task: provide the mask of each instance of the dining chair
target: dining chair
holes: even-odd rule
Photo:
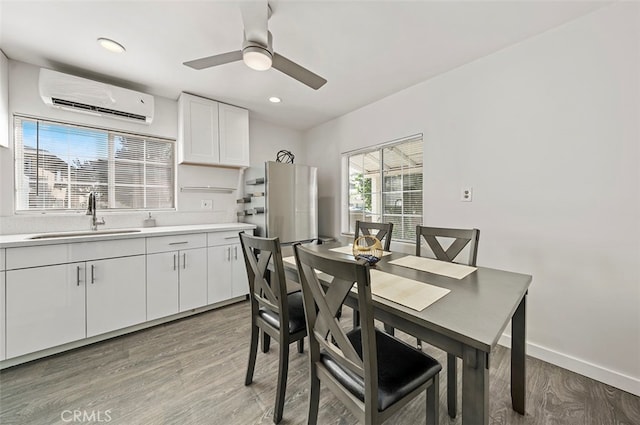
[[[298,352],[302,353],[304,349],[303,339],[307,334],[304,312],[302,293],[298,291],[287,295],[287,287],[280,243],[278,238],[262,238],[240,232],[240,240],[248,276],[251,311],[251,334],[249,358],[245,381],[245,386],[252,383],[257,354],[259,334],[262,330],[263,342],[263,352],[268,352],[271,338],[279,343],[279,365],[275,406],[273,419],[276,424],[282,420],[288,371],[289,345],[294,342],[298,342]],[[268,270],[271,262],[273,271]]]
[[[371,235],[377,238],[382,243],[384,251],[390,251],[393,229],[393,223],[389,222],[387,223],[369,222],[356,220],[355,226],[354,241],[358,239],[358,237],[366,235]],[[352,318],[354,327],[357,327],[359,323],[359,311],[354,310]],[[389,333],[393,335],[394,331],[393,327],[389,326],[385,324],[385,330]]]
[[[393,223],[382,223],[361,221],[357,220],[355,224],[355,239],[364,235],[371,235],[380,240],[383,245],[383,251],[390,251],[390,247],[393,229]],[[371,232],[375,230],[375,234]]]
[[[477,253],[480,232],[479,229],[463,229],[430,227],[418,225],[416,228],[416,257],[424,256],[427,247],[429,248],[433,257],[438,260],[450,262],[454,262],[476,267]],[[456,355],[447,353],[447,395],[448,413],[451,418],[456,417],[457,372]],[[469,247],[467,256],[459,261],[455,261],[458,257],[467,246]],[[423,238],[426,243],[425,250],[422,246]],[[418,339],[418,346],[421,350],[421,341]]]
[[[375,328],[374,323],[369,266],[365,260],[346,260],[315,252],[296,243],[294,250],[303,294],[305,315],[309,332],[309,358],[310,380],[308,425],[317,424],[321,381],[363,424],[381,424],[426,389],[427,424],[434,425],[438,423],[439,375],[442,366],[436,360],[393,336]],[[357,288],[357,302],[361,317],[361,326],[347,332],[341,327],[337,314],[355,284]],[[330,283],[320,283],[317,272],[323,272],[333,277]]]

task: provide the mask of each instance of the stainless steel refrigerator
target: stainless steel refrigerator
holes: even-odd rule
[[[309,166],[268,161],[263,166],[247,168],[244,173],[245,185],[244,196],[237,201],[241,206],[238,213],[240,221],[257,225],[254,234],[265,237],[279,237],[282,244],[288,244],[296,242],[310,241],[318,238],[317,177],[317,168]]]

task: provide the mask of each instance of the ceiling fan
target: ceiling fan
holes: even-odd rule
[[[323,86],[327,80],[273,51],[272,42],[272,35],[268,30],[268,20],[271,15],[271,8],[266,1],[244,1],[240,3],[244,29],[244,40],[241,50],[229,52],[185,62],[184,65],[198,70],[242,60],[251,68],[257,70],[266,70],[272,67],[285,74],[316,90]]]

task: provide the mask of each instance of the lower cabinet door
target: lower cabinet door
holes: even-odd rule
[[[102,260],[87,262],[87,297],[87,337],[93,336],[141,323],[146,320],[146,302],[145,255],[135,256]]]
[[[77,263],[47,266],[7,271],[6,276],[6,357],[11,358],[85,338],[85,262]]]
[[[207,305],[207,252],[206,248],[200,248],[198,249],[184,250],[179,252],[179,310],[183,311]]]
[[[207,285],[208,291],[208,304],[212,304],[230,299],[232,298],[232,294],[231,281],[232,277],[231,272],[231,264],[233,253],[232,249],[230,245],[224,245],[220,246],[207,247],[208,263]]]
[[[231,262],[232,268],[232,297],[237,297],[249,294],[249,287],[246,267],[240,244],[236,244],[231,247],[233,251],[233,261]]]
[[[178,265],[179,253],[174,251],[147,255],[147,279],[146,302],[146,317],[148,321],[178,313],[178,299],[179,294],[178,283]]]

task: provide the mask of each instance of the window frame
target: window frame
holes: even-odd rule
[[[19,157],[19,150],[24,151],[24,140],[19,140],[19,133],[22,129],[17,120],[31,121],[38,123],[73,127],[74,129],[87,130],[106,133],[107,149],[107,183],[99,185],[107,187],[106,194],[106,201],[109,206],[114,202],[115,194],[118,187],[139,187],[135,185],[117,184],[116,179],[116,162],[125,163],[138,163],[143,165],[144,170],[148,164],[154,165],[156,163],[146,157],[147,147],[147,142],[153,142],[166,143],[171,146],[171,160],[165,164],[171,167],[170,176],[171,180],[169,188],[172,198],[172,206],[159,208],[148,207],[128,208],[118,208],[100,207],[101,213],[131,213],[145,211],[177,211],[177,141],[171,138],[139,133],[132,131],[84,124],[54,119],[21,114],[13,114],[12,120],[14,157],[12,162],[14,167],[13,178],[13,211],[15,215],[76,215],[85,212],[85,207],[75,208],[34,208],[20,209],[18,177],[25,175],[23,170],[25,166],[25,159]],[[141,159],[132,159],[116,158],[114,146],[119,138],[143,139],[145,145],[140,151],[146,156]],[[146,184],[147,175],[143,175],[144,183],[138,186],[144,191],[146,197],[147,188],[152,187]],[[82,184],[81,181],[74,184]]]
[[[379,199],[380,207],[379,212],[372,214],[379,216],[381,222],[386,222],[385,217],[388,216],[400,217],[402,220],[406,217],[418,217],[419,224],[423,222],[424,214],[424,138],[422,133],[416,134],[375,145],[344,152],[341,153],[341,166],[342,170],[341,193],[341,234],[353,236],[354,233],[350,226],[350,158],[354,156],[377,152],[379,156],[379,178],[380,182]],[[384,186],[385,172],[383,164],[383,150],[396,146],[415,141],[419,139],[422,143],[422,184],[420,191],[422,195],[420,201],[421,212],[420,216],[412,214],[405,214],[403,210],[401,214],[385,214],[384,207],[384,197],[385,193]],[[394,243],[415,243],[415,239],[404,239],[398,238],[395,225],[394,228],[394,235],[392,239]],[[398,192],[404,194],[412,191],[403,189],[400,191],[391,191]]]

